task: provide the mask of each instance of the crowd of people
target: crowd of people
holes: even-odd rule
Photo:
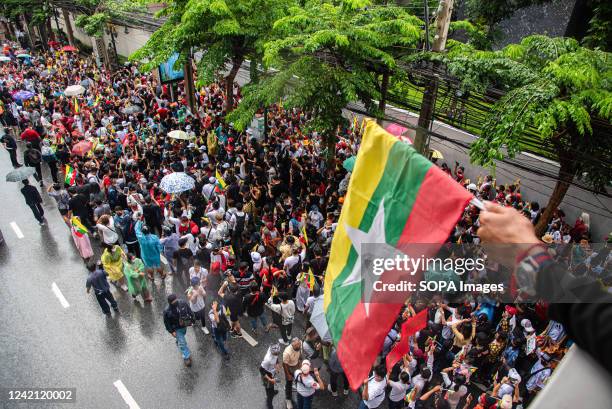
[[[299,409],[310,409],[315,393],[352,394],[334,345],[320,336],[312,325],[300,330],[292,325],[298,316],[307,323],[315,302],[322,294],[327,259],[351,173],[342,167],[343,161],[358,152],[360,128],[350,124],[339,130],[335,168],[330,170],[324,156],[324,146],[315,131],[306,131],[309,113],[276,105],[267,110],[268,135],[239,131],[223,120],[228,110],[223,86],[213,83],[196,91],[196,112],[191,111],[180,84],[171,100],[171,84],[163,84],[153,75],[140,72],[137,65],[127,65],[111,73],[88,57],[52,49],[24,58],[15,58],[21,51],[6,43],[2,53],[11,60],[0,63],[0,114],[5,131],[2,141],[15,168],[24,165],[36,168],[35,178],[54,200],[88,269],[87,292],[93,291],[104,314],[119,310],[110,285],[146,303],[152,301],[151,283],[171,275],[185,284],[186,293],[170,295],[163,319],[166,329],[175,338],[185,365],[192,366],[192,355],[184,335],[189,326],[201,327],[206,334],[210,332],[220,353],[228,360],[227,336],[242,336],[240,318],[246,314],[251,331],[279,331],[279,341],[269,347],[259,369],[269,409],[284,377],[284,397],[288,408],[294,407],[294,388]],[[541,390],[571,343],[564,325],[548,316],[546,303],[505,303],[493,297],[474,296],[471,302],[451,303],[439,295],[430,300],[410,298],[386,338],[379,360],[359,393],[360,408],[511,408],[524,406]],[[554,258],[569,260],[573,271],[600,278],[609,286],[611,274],[609,246],[594,250],[590,247],[589,214],[584,214],[572,228],[565,222],[562,210],[558,210],[543,241],[563,245]],[[489,176],[475,182],[467,180],[459,164],[452,170],[445,163],[440,167],[479,198],[517,209],[535,224],[542,213],[539,204],[523,199],[519,184],[499,185]],[[429,324],[410,340],[410,352],[393,368],[385,368],[385,356],[399,340],[401,323],[426,307]],[[481,211],[470,204],[448,239],[449,243],[478,243]],[[182,171],[194,179],[194,188],[172,195],[159,188],[163,176]],[[22,192],[41,226],[45,221],[39,191],[25,180]],[[84,93],[67,97],[63,91],[71,85],[82,85]],[[48,167],[53,183],[45,187],[41,167]],[[186,139],[174,139],[167,136],[173,130],[185,131]],[[19,159],[16,140],[23,141],[23,156]],[[98,259],[93,248],[103,249]],[[241,100],[238,86],[235,101]]]

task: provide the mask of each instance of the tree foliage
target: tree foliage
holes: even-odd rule
[[[41,24],[46,21],[46,19],[50,17],[50,9],[45,1],[41,0],[3,0],[0,4],[0,10],[2,15],[15,22],[19,20],[22,15],[28,16],[32,24],[36,25]]]
[[[255,111],[261,107],[283,100],[283,104],[288,107],[299,107],[313,114],[312,125],[326,136],[331,156],[336,129],[343,124],[342,109],[350,102],[361,100],[367,104],[380,97],[379,75],[393,72],[397,65],[397,57],[413,52],[422,38],[421,26],[423,22],[399,6],[371,7],[371,2],[365,0],[335,1],[307,1],[304,6],[291,8],[288,15],[275,23],[273,34],[276,39],[265,44],[263,62],[265,67],[272,68],[258,83],[245,88],[243,101],[230,118],[237,126],[243,128],[249,123]]]
[[[587,33],[587,35],[583,40],[584,45],[591,48],[599,48],[608,52],[612,51],[612,3],[608,0],[592,0],[593,6],[593,16],[589,22]]]
[[[144,10],[141,5],[141,1],[119,0],[75,0],[76,5],[80,6],[80,10],[87,10],[82,14],[78,14],[75,18],[75,25],[84,29],[89,36],[101,38],[103,34],[106,24],[114,18],[119,18],[122,14],[139,10]]]

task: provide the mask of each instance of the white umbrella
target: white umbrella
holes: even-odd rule
[[[186,140],[188,140],[192,138],[185,132],[181,130],[174,130],[168,133],[168,137],[175,139]]]
[[[184,172],[174,172],[163,177],[160,183],[160,188],[167,193],[173,194],[193,189],[195,186],[195,180]]]
[[[85,92],[85,88],[81,85],[77,85],[72,85],[68,87],[64,90],[64,95],[69,97],[73,96],[77,96],[82,94]]]
[[[4,56],[0,56],[0,62],[7,62],[12,60],[8,57]]]

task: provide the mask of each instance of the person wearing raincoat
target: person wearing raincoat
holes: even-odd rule
[[[135,300],[138,295],[142,295],[145,302],[151,302],[152,298],[147,286],[147,281],[145,277],[145,267],[143,261],[131,253],[128,253],[124,261],[124,274],[126,278],[129,293],[130,293]]]
[[[125,253],[119,245],[108,245],[103,243],[104,250],[101,256],[101,261],[104,269],[108,274],[109,280],[116,286],[121,288],[122,290],[127,291],[127,287],[125,284],[125,280],[123,270],[123,260]]]
[[[167,274],[162,269],[160,254],[162,250],[162,246],[158,236],[150,232],[147,226],[143,224],[142,220],[139,220],[136,224],[135,232],[140,246],[142,260],[144,264],[149,279],[153,280],[155,271],[158,272],[163,280]]]

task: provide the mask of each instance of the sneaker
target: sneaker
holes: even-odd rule
[[[203,334],[209,335],[210,333],[211,332],[207,329],[208,328],[204,326],[203,325],[202,330],[205,333]]]
[[[278,343],[283,345],[287,345],[289,343],[287,343],[281,338],[279,338],[278,341]]]
[[[241,334],[236,333],[238,332],[231,331],[230,334],[231,337],[234,338],[240,338],[241,336]]]
[[[45,221],[42,221],[40,222],[39,223],[40,226],[45,226],[46,222],[45,224]]]
[[[337,397],[338,395],[338,393],[333,391],[330,384],[328,384],[327,388],[330,393],[331,393],[333,397]]]
[[[189,358],[185,359],[184,358],[184,363],[186,367],[191,367],[192,363],[192,360],[190,356]]]
[[[227,353],[223,355],[223,359],[227,361],[230,360],[230,356],[229,353]]]
[[[124,284],[120,286],[121,290],[126,291],[128,291],[128,287]]]
[[[349,390],[348,389],[344,389],[343,392],[343,393],[346,397],[349,393]]]
[[[288,399],[286,399],[286,405],[287,409],[293,409],[293,404],[292,400]]]

